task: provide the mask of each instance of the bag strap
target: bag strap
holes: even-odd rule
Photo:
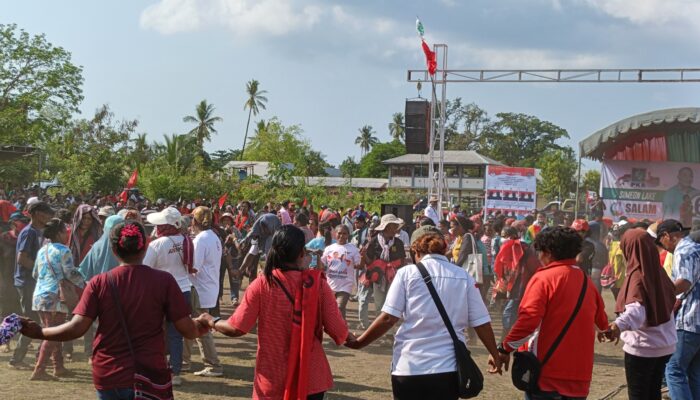
[[[476,239],[474,235],[470,233],[466,233],[469,235],[471,242],[472,246],[472,254],[478,254],[477,251],[475,239],[476,241]]]
[[[118,290],[114,278],[113,274],[110,270],[107,274],[108,286],[109,284],[112,294],[113,300],[115,303],[119,316],[121,325],[131,354],[135,363],[136,357],[133,348],[127,325],[125,319],[121,305]]]
[[[46,244],[46,250],[44,254],[47,265],[49,270],[56,281],[60,280],[58,279],[55,271],[48,255],[50,244]],[[64,277],[60,279],[65,279],[65,275],[61,269],[62,274]]]
[[[583,282],[581,291],[578,298],[577,303],[574,309],[572,314],[560,333],[547,352],[541,364],[543,366],[549,360],[560,343],[573,322],[581,307],[585,296],[588,282],[588,278],[585,272],[581,270],[583,277]]]
[[[432,279],[424,265],[420,262],[416,264],[416,266],[420,272],[434,302],[453,341],[456,346],[460,341],[457,336],[447,313],[432,282]]]

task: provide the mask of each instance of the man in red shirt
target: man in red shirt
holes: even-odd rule
[[[543,266],[538,269],[528,283],[519,308],[517,320],[499,348],[503,362],[507,365],[509,361],[509,354],[517,348],[529,350],[542,360],[572,314],[582,289],[583,279],[588,279],[588,286],[580,309],[562,340],[547,363],[542,368],[538,383],[541,392],[527,394],[527,399],[585,399],[588,395],[592,376],[594,347],[597,327],[601,332],[609,328],[603,300],[588,276],[575,263],[575,259],[581,248],[582,239],[573,229],[565,227],[544,228],[536,237],[533,245]]]

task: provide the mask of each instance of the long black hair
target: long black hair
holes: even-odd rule
[[[326,247],[331,245],[332,243],[332,231],[334,227],[330,221],[325,221],[319,225],[319,229],[322,233],[324,238],[324,244]]]
[[[284,264],[296,262],[303,250],[305,245],[305,236],[302,230],[293,225],[283,225],[275,232],[272,241],[271,247],[267,255],[266,262],[264,270],[264,274],[269,283],[271,282],[274,269],[286,270],[290,268]]]

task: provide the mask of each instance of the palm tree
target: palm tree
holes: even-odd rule
[[[173,134],[170,136],[164,134],[164,144],[156,144],[156,150],[168,166],[172,167],[177,173],[185,173],[189,168],[194,160],[195,152],[191,151],[190,147],[195,138],[189,135],[181,135]]]
[[[371,147],[378,143],[378,139],[374,136],[374,131],[371,125],[366,125],[359,129],[360,135],[356,138],[355,143],[361,147],[363,157],[369,150],[370,152]]]
[[[135,138],[130,140],[133,144],[133,147],[131,151],[131,159],[134,167],[139,167],[144,164],[149,160],[151,153],[151,146],[147,142],[146,134],[145,133],[141,134],[137,134]]]
[[[404,117],[402,112],[398,112],[393,114],[392,118],[392,122],[388,124],[390,134],[394,140],[398,140],[400,141],[404,139],[405,128],[404,121]]]
[[[246,87],[248,98],[244,104],[244,110],[248,109],[249,112],[243,144],[240,157],[242,161],[245,150],[251,116],[251,115],[258,116],[260,109],[266,110],[267,97],[264,97],[267,91],[259,89],[259,82],[253,78],[251,81],[247,82]]]
[[[208,104],[206,100],[202,100],[196,107],[196,116],[188,115],[183,118],[183,122],[197,124],[188,134],[196,139],[196,143],[200,150],[203,149],[203,141],[211,141],[211,133],[218,133],[214,127],[214,123],[223,121],[222,118],[213,115],[215,108],[212,104]]]

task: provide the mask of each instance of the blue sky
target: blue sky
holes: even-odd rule
[[[680,0],[470,0],[376,1],[266,0],[126,0],[122,2],[1,0],[0,23],[15,23],[31,33],[45,33],[50,41],[71,51],[75,63],[85,67],[83,114],[88,116],[100,105],[107,102],[119,117],[140,119],[140,128],[152,139],[161,139],[163,134],[186,132],[190,127],[181,121],[202,98],[214,104],[223,120],[207,150],[241,147],[247,113],[243,111],[245,82],[255,77],[268,92],[268,108],[258,118],[277,116],[286,124],[300,124],[315,148],[323,152],[334,165],[349,155],[359,159],[360,149],[353,143],[360,126],[373,125],[380,140],[387,140],[391,114],[403,110],[405,98],[416,96],[415,85],[405,82],[406,70],[424,67],[414,23],[417,14],[424,21],[427,41],[448,43],[450,68],[611,68],[699,67],[700,1]],[[656,109],[698,105],[699,84],[456,84],[448,87],[448,97],[476,103],[493,115],[499,112],[525,112],[553,122],[568,130],[572,146],[591,133],[625,117]]]

